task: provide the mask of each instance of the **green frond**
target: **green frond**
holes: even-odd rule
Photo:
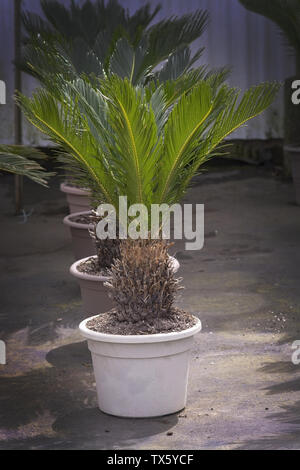
[[[155,78],[161,82],[176,80],[189,70],[200,57],[203,52],[204,48],[199,49],[192,57],[190,48],[186,46],[181,46],[176,50],[169,56],[161,70],[155,74]]]
[[[128,199],[132,203],[143,203],[147,205],[151,203],[153,191],[153,179],[155,175],[158,152],[160,145],[155,116],[152,109],[149,105],[142,89],[133,87],[128,80],[122,80],[116,76],[102,86],[104,94],[109,99],[108,106],[109,120],[112,132],[115,137],[110,147],[110,151],[112,156],[122,173],[123,195],[127,195]]]
[[[207,126],[207,119],[213,108],[213,98],[211,89],[204,81],[196,85],[190,94],[182,96],[180,100],[174,107],[170,114],[165,127],[163,153],[160,168],[160,190],[157,196],[159,201],[168,201],[168,196],[176,184],[178,174],[190,163],[190,159],[193,157],[198,146],[198,141]]]
[[[89,132],[86,119],[82,116],[76,104],[72,106],[68,103],[61,103],[46,90],[38,90],[31,100],[20,93],[17,97],[17,100],[28,120],[36,127],[62,148],[66,154],[72,155],[77,163],[88,175],[98,189],[99,197],[114,205],[115,201],[113,188],[114,184],[112,175],[108,172],[101,157],[101,148],[99,148],[99,142],[96,142],[91,132]]]
[[[116,75],[105,76],[95,84],[86,77],[70,81],[62,81],[59,87],[55,81],[50,90],[38,90],[31,100],[19,94],[18,100],[28,120],[60,146],[60,159],[74,177],[92,190],[95,201],[112,203],[118,211],[118,196],[127,196],[128,204],[143,203],[149,208],[150,204],[173,203],[179,201],[202,164],[219,152],[222,141],[238,128],[259,114],[273,102],[280,85],[275,83],[259,85],[248,90],[240,97],[239,91],[221,83],[226,70],[208,75],[206,69],[197,69],[173,82],[158,83],[152,82],[145,87],[133,85],[127,78],[122,79]]]
[[[32,159],[35,158],[40,159],[45,158],[44,154],[38,150],[27,147],[19,146],[12,146],[0,145],[0,171],[3,171],[27,177],[31,179],[37,183],[46,187],[48,186],[47,179],[56,173],[46,172],[44,168]]]
[[[114,52],[111,57],[109,63],[109,73],[118,75],[121,78],[127,78],[131,83],[135,84],[138,77],[140,82],[145,81],[147,70],[141,69],[146,52],[146,45],[142,41],[135,49],[130,45],[126,38],[121,38],[117,43]]]
[[[184,194],[192,178],[196,173],[201,165],[211,158],[216,155],[216,148],[219,154],[220,149],[219,145],[232,133],[246,123],[246,122],[262,113],[273,101],[280,87],[279,83],[265,83],[251,88],[239,99],[240,91],[223,86],[214,99],[210,111],[206,116],[199,134],[195,135],[196,141],[184,160],[185,164],[185,170],[183,174],[174,174],[173,184],[171,179],[166,173],[165,178],[169,186],[164,182],[165,193],[162,193],[164,199],[177,200],[178,196]],[[185,119],[189,120],[187,108]],[[171,114],[177,112],[176,106]]]
[[[208,13],[204,10],[197,10],[196,12],[184,15],[181,17],[174,17],[161,21],[150,28],[147,34],[149,42],[148,53],[144,61],[144,68],[148,68],[150,66],[155,67],[181,46],[187,46],[202,35],[208,23]]]

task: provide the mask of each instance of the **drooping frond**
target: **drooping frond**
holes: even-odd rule
[[[56,173],[51,172],[46,172],[42,166],[33,159],[34,158],[40,159],[46,157],[43,153],[35,149],[21,146],[16,146],[0,145],[0,171],[3,171],[27,177],[31,179],[37,183],[46,187],[48,186],[47,179]]]
[[[206,82],[204,87],[193,90],[190,95],[184,95],[173,109],[166,126],[164,155],[168,155],[168,159],[162,163],[160,172],[162,176],[160,199],[170,203],[178,200],[185,192],[191,180],[201,165],[214,155],[215,150],[231,133],[262,112],[272,103],[280,87],[279,83],[265,83],[251,88],[240,98],[240,91],[225,86],[221,87],[214,99],[209,102],[212,96],[209,86]],[[174,128],[180,129],[176,137]],[[203,110],[202,115],[197,108]]]
[[[86,120],[75,103],[71,107],[69,102],[61,103],[46,90],[38,90],[31,99],[19,94],[17,100],[29,121],[63,149],[66,155],[70,155],[75,161],[77,166],[85,172],[88,181],[92,187],[98,191],[99,200],[104,200],[113,204],[115,203],[113,187],[114,183],[112,175],[107,169],[101,155],[103,150],[95,140],[88,128]]]

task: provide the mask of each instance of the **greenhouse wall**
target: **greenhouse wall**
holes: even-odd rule
[[[237,0],[161,0],[163,7],[156,19],[161,19],[173,15],[181,15],[199,8],[207,9],[210,14],[210,24],[198,45],[205,46],[205,51],[200,61],[213,67],[228,65],[232,66],[232,74],[230,80],[230,85],[238,85],[243,89],[263,81],[278,80],[282,81],[294,73],[294,60],[287,53],[277,28],[268,20],[245,10]],[[14,45],[13,41],[14,33],[14,2],[10,0],[0,0],[0,81],[4,81],[6,85],[6,105],[0,105],[0,142],[5,143],[13,143],[14,139],[13,104],[14,82],[14,68],[13,63]],[[234,136],[240,138],[266,138],[282,136],[282,127],[283,101],[281,93],[274,105],[261,117],[253,121],[246,127],[238,131]],[[31,125],[24,123],[23,140],[24,144],[39,145],[47,143],[43,138]],[[30,77],[23,74],[23,92],[30,95],[38,84]],[[40,12],[39,0],[22,0],[23,8],[31,11]],[[132,12],[147,1],[143,0],[119,0]],[[68,0],[62,0],[62,3],[68,4]],[[150,4],[160,3],[152,0]]]

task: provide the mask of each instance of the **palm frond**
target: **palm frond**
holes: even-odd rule
[[[161,170],[163,176],[161,198],[171,202],[178,200],[186,190],[192,178],[200,166],[215,155],[215,150],[220,151],[219,145],[232,133],[251,119],[263,112],[273,101],[280,87],[279,83],[265,83],[247,90],[241,98],[238,90],[223,86],[212,101],[211,106],[203,120],[199,114],[197,127],[197,112],[193,109],[198,100],[199,108],[204,105],[200,104],[199,97],[194,97],[193,104],[187,105],[194,91],[189,95],[184,95],[172,111],[167,125],[178,122],[185,123],[186,132],[182,134],[184,139],[177,137],[177,148],[172,149],[173,142],[169,145],[167,137],[165,141],[168,148],[163,149],[164,154],[169,153],[167,171],[164,171],[165,161]],[[189,124],[191,107],[192,111],[191,126]],[[172,135],[172,127],[169,134]],[[205,109],[208,109],[208,102]]]
[[[136,48],[133,48],[129,43],[126,38],[121,38],[117,43],[114,52],[111,57],[109,63],[109,73],[118,75],[121,78],[127,78],[131,83],[136,84],[138,77],[140,82],[144,82],[146,78],[148,70],[141,69],[146,52],[146,44],[142,40]]]
[[[108,105],[109,120],[113,135],[116,136],[113,140],[110,146],[110,157],[115,163],[114,167],[115,171],[117,165],[120,170],[123,177],[118,181],[122,182],[122,195],[127,195],[129,203],[142,203],[148,205],[153,198],[153,180],[155,176],[157,161],[158,151],[161,145],[156,124],[156,118],[152,109],[148,104],[142,89],[133,87],[128,80],[122,80],[115,75],[109,82],[103,83],[102,89],[105,95],[109,100]]]
[[[195,53],[194,56],[191,56],[191,51],[189,47],[185,46],[181,46],[171,54],[166,61],[160,71],[155,74],[155,78],[161,82],[164,82],[170,80],[176,80],[190,69],[200,57],[204,49],[202,48]]]
[[[163,152],[164,152],[163,162],[160,166],[160,177],[161,181],[160,188],[157,197],[159,201],[168,201],[168,195],[175,186],[180,172],[187,165],[197,149],[198,145],[198,140],[203,133],[207,125],[207,119],[213,108],[213,102],[212,91],[208,84],[203,81],[198,84],[188,95],[183,96],[173,109],[170,114],[165,128]]]
[[[34,94],[32,100],[21,94],[17,95],[17,100],[28,120],[43,133],[44,133],[64,150],[65,155],[70,155],[76,162],[77,166],[85,171],[87,179],[96,187],[99,195],[99,199],[103,199],[110,203],[116,203],[112,189],[114,186],[113,177],[107,170],[104,163],[100,157],[101,148],[99,148],[99,142],[96,143],[91,132],[88,131],[86,119],[82,118],[79,108],[75,103],[71,107],[69,103],[61,103],[50,93],[46,90],[41,89]]]
[[[271,104],[280,85],[266,83],[250,89],[241,96],[239,91],[222,84],[221,78],[211,75],[206,79],[198,79],[206,74],[205,70],[198,71],[179,87],[176,98],[170,98],[171,83],[150,84],[146,87],[134,86],[127,78],[122,79],[116,75],[102,78],[98,83],[93,83],[86,77],[66,82],[59,88],[55,82],[51,89],[37,91],[31,100],[19,94],[18,100],[28,119],[60,146],[61,160],[79,180],[92,189],[95,201],[112,203],[118,212],[118,196],[128,196],[128,204],[143,203],[149,208],[152,203],[162,204],[178,202],[202,164],[219,152],[222,141],[238,128],[259,114]]]
[[[39,184],[48,187],[47,179],[56,174],[52,172],[46,172],[44,168],[38,163],[31,158],[41,159],[46,157],[43,153],[35,149],[19,146],[12,146],[0,145],[0,171],[3,171],[27,177]]]
[[[149,44],[148,53],[144,61],[144,68],[148,68],[150,66],[155,67],[181,46],[187,46],[202,35],[208,23],[208,13],[204,10],[198,10],[191,14],[187,14],[180,17],[171,18],[160,22],[151,27],[147,33]]]

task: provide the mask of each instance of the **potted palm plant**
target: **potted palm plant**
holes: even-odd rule
[[[160,240],[133,240],[122,241],[120,248],[121,256],[112,266],[108,285],[116,308],[110,312],[84,320],[80,325],[80,331],[87,340],[92,355],[97,387],[99,407],[103,412],[123,417],[151,417],[173,413],[184,408],[186,404],[189,356],[195,334],[201,330],[201,323],[199,319],[174,307],[174,300],[179,287],[179,282],[175,277],[168,254],[167,244]]]
[[[119,195],[127,196],[129,206],[138,202],[150,210],[152,204],[172,204],[180,200],[199,167],[219,151],[219,145],[230,133],[260,113],[271,104],[279,88],[278,84],[262,84],[247,91],[241,98],[238,90],[225,85],[215,88],[209,80],[196,80],[194,75],[184,78],[189,87],[180,82],[150,84],[136,87],[129,80],[113,75],[102,79],[96,84],[86,79],[54,84],[52,90],[38,90],[31,100],[19,94],[18,100],[27,118],[42,131],[58,142],[64,151],[60,159],[74,171],[74,177],[91,188],[93,197],[98,204],[103,202],[111,204],[119,215]],[[112,289],[112,297],[116,304],[115,310],[85,320],[80,327],[92,351],[101,409],[112,414],[136,417],[162,415],[177,411],[185,405],[187,369],[187,352],[190,348],[193,335],[202,328],[200,322],[186,313],[179,312],[172,306],[177,285],[166,245],[162,241],[144,240],[111,240],[119,251],[108,274],[109,280],[106,288]],[[95,314],[103,311],[100,300],[91,313]],[[98,258],[100,264],[105,261],[102,252]],[[137,379],[140,375],[141,381],[137,388]]]
[[[262,15],[271,20],[279,27],[285,39],[295,58],[295,66],[296,76],[285,79],[284,92],[285,115],[284,118],[284,150],[287,157],[287,162],[291,167],[296,194],[296,202],[300,205],[300,106],[293,103],[291,98],[293,92],[292,85],[295,80],[300,79],[300,0],[274,0],[271,2],[268,0],[240,0],[240,3],[249,10]]]
[[[59,158],[75,182],[82,186],[91,187],[92,199],[96,207],[102,200],[111,201],[108,191],[115,193],[117,197],[129,191],[129,186],[137,183],[132,178],[126,188],[120,180],[114,178],[110,180],[111,188],[107,191],[103,185],[110,172],[117,175],[113,158],[105,159],[105,165],[99,164],[106,152],[100,144],[100,135],[97,128],[101,124],[102,130],[110,128],[108,112],[112,112],[108,107],[108,103],[103,94],[108,84],[118,84],[117,76],[112,74],[111,77],[99,79],[96,84],[87,77],[70,81],[58,75],[55,80],[48,81],[46,89],[39,91],[32,100],[22,97],[20,102],[30,121],[62,148]],[[84,242],[87,238],[87,229],[90,224],[86,214],[73,214],[65,219],[65,223],[69,225],[75,238],[73,240],[77,262],[71,268],[71,273],[79,280],[85,312],[97,312],[100,305],[106,306],[107,298],[103,297],[105,276],[103,272],[109,267],[115,253],[111,245],[106,249],[107,240],[98,241],[96,249],[96,258],[80,260],[79,255],[83,258],[93,255],[95,249],[90,240],[84,247]],[[201,67],[179,75],[176,79],[169,81],[149,80],[145,88],[137,87],[146,91],[147,106],[153,108],[156,117],[157,133],[163,131],[169,112],[181,96],[187,96],[196,84],[206,83],[211,91],[211,96],[215,98],[224,79],[224,70],[209,74]],[[134,90],[134,86],[130,80],[119,80],[120,83],[125,83]],[[173,260],[175,271],[179,263]],[[122,106],[121,102],[117,101],[116,106]],[[132,168],[128,168],[128,175],[132,172]],[[80,142],[80,149],[74,148]],[[119,171],[124,172],[121,164]],[[80,218],[85,217],[85,224]],[[219,101],[222,94],[218,94]],[[83,132],[77,131],[85,128]],[[110,249],[113,256],[109,255]]]

